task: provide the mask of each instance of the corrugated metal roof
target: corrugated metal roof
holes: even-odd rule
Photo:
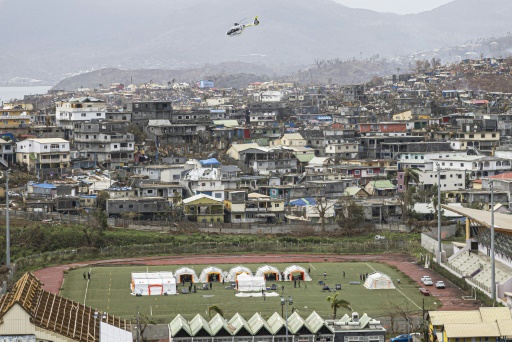
[[[236,329],[233,331],[233,335],[236,335],[243,327],[250,334],[252,334],[252,331],[249,325],[245,319],[238,313],[236,313],[231,319],[229,322],[230,326],[231,325]]]
[[[483,322],[494,322],[498,320],[508,319],[512,319],[510,311],[510,309],[506,307],[480,307],[479,310],[481,315],[482,321]]]
[[[271,330],[272,334],[275,334],[281,329],[285,326],[285,321],[276,311],[267,321],[268,324]]]
[[[209,323],[199,314],[198,314],[189,322],[190,329],[194,337],[201,329],[203,329],[212,336],[211,331]]]
[[[482,323],[480,311],[476,310],[471,310],[469,311],[439,311],[429,312],[430,319],[431,323],[435,326],[439,326],[444,324],[457,323]]]
[[[216,314],[210,321],[209,323],[210,327],[210,331],[213,336],[214,336],[222,329],[231,334],[233,330],[228,325],[228,324],[227,320],[223,318],[220,314]]]
[[[250,327],[253,334],[255,335],[263,328],[265,328],[268,333],[272,334],[272,330],[268,323],[267,322],[259,313],[255,313],[249,320],[248,323]]]
[[[295,312],[288,316],[288,328],[291,333],[294,334],[298,333],[300,330],[305,324],[305,320],[296,312]]]
[[[459,323],[453,324],[445,324],[444,329],[448,338],[460,338],[483,337],[500,337],[500,332],[497,323],[493,322],[494,323],[469,323],[463,324]]]
[[[324,325],[324,319],[320,318],[322,317],[314,311],[306,318],[305,322],[308,329],[312,332],[316,334]],[[328,326],[328,327],[332,332],[332,328]]]
[[[497,320],[498,327],[500,331],[500,335],[503,336],[507,337],[507,339],[511,339],[512,337],[512,320],[508,319],[504,320]]]
[[[169,325],[170,333],[172,337],[176,336],[181,330],[185,330],[186,332],[189,336],[193,336],[189,325],[187,321],[182,316],[178,314],[171,322]]]

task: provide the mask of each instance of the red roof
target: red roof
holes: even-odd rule
[[[504,173],[497,175],[488,177],[488,178],[495,179],[512,179],[512,172],[506,172],[508,173]]]

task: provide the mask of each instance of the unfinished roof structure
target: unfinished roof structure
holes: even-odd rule
[[[28,326],[33,324],[41,334],[49,333],[53,336],[60,335],[63,340],[70,340],[93,342],[100,341],[100,324],[107,324],[115,330],[120,328],[119,334],[126,336],[131,336],[131,323],[124,320],[72,301],[46,291],[42,289],[42,284],[32,273],[27,272],[16,282],[8,292],[0,297],[0,336],[5,332],[12,334],[13,323],[11,320],[26,316],[26,325],[17,324],[22,329],[29,329]]]

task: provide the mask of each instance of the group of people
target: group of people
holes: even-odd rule
[[[368,276],[368,273],[364,274],[360,274],[360,281],[365,281]]]
[[[89,272],[83,272],[83,276],[84,280],[90,280],[91,272],[90,274],[90,270]]]

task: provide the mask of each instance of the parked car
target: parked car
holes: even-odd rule
[[[425,279],[423,282],[424,285],[427,286],[433,286],[434,284],[432,280],[430,279]]]
[[[391,342],[408,342],[412,341],[412,336],[408,334],[404,334],[400,335],[390,339]]]
[[[445,289],[445,285],[444,281],[437,281],[435,285],[437,287],[435,288],[441,289]]]
[[[426,279],[430,279],[431,281],[431,277],[426,275],[421,277],[421,282],[422,282]]]
[[[429,290],[428,290],[424,288],[419,288],[419,292],[425,296],[430,296],[430,294]]]

